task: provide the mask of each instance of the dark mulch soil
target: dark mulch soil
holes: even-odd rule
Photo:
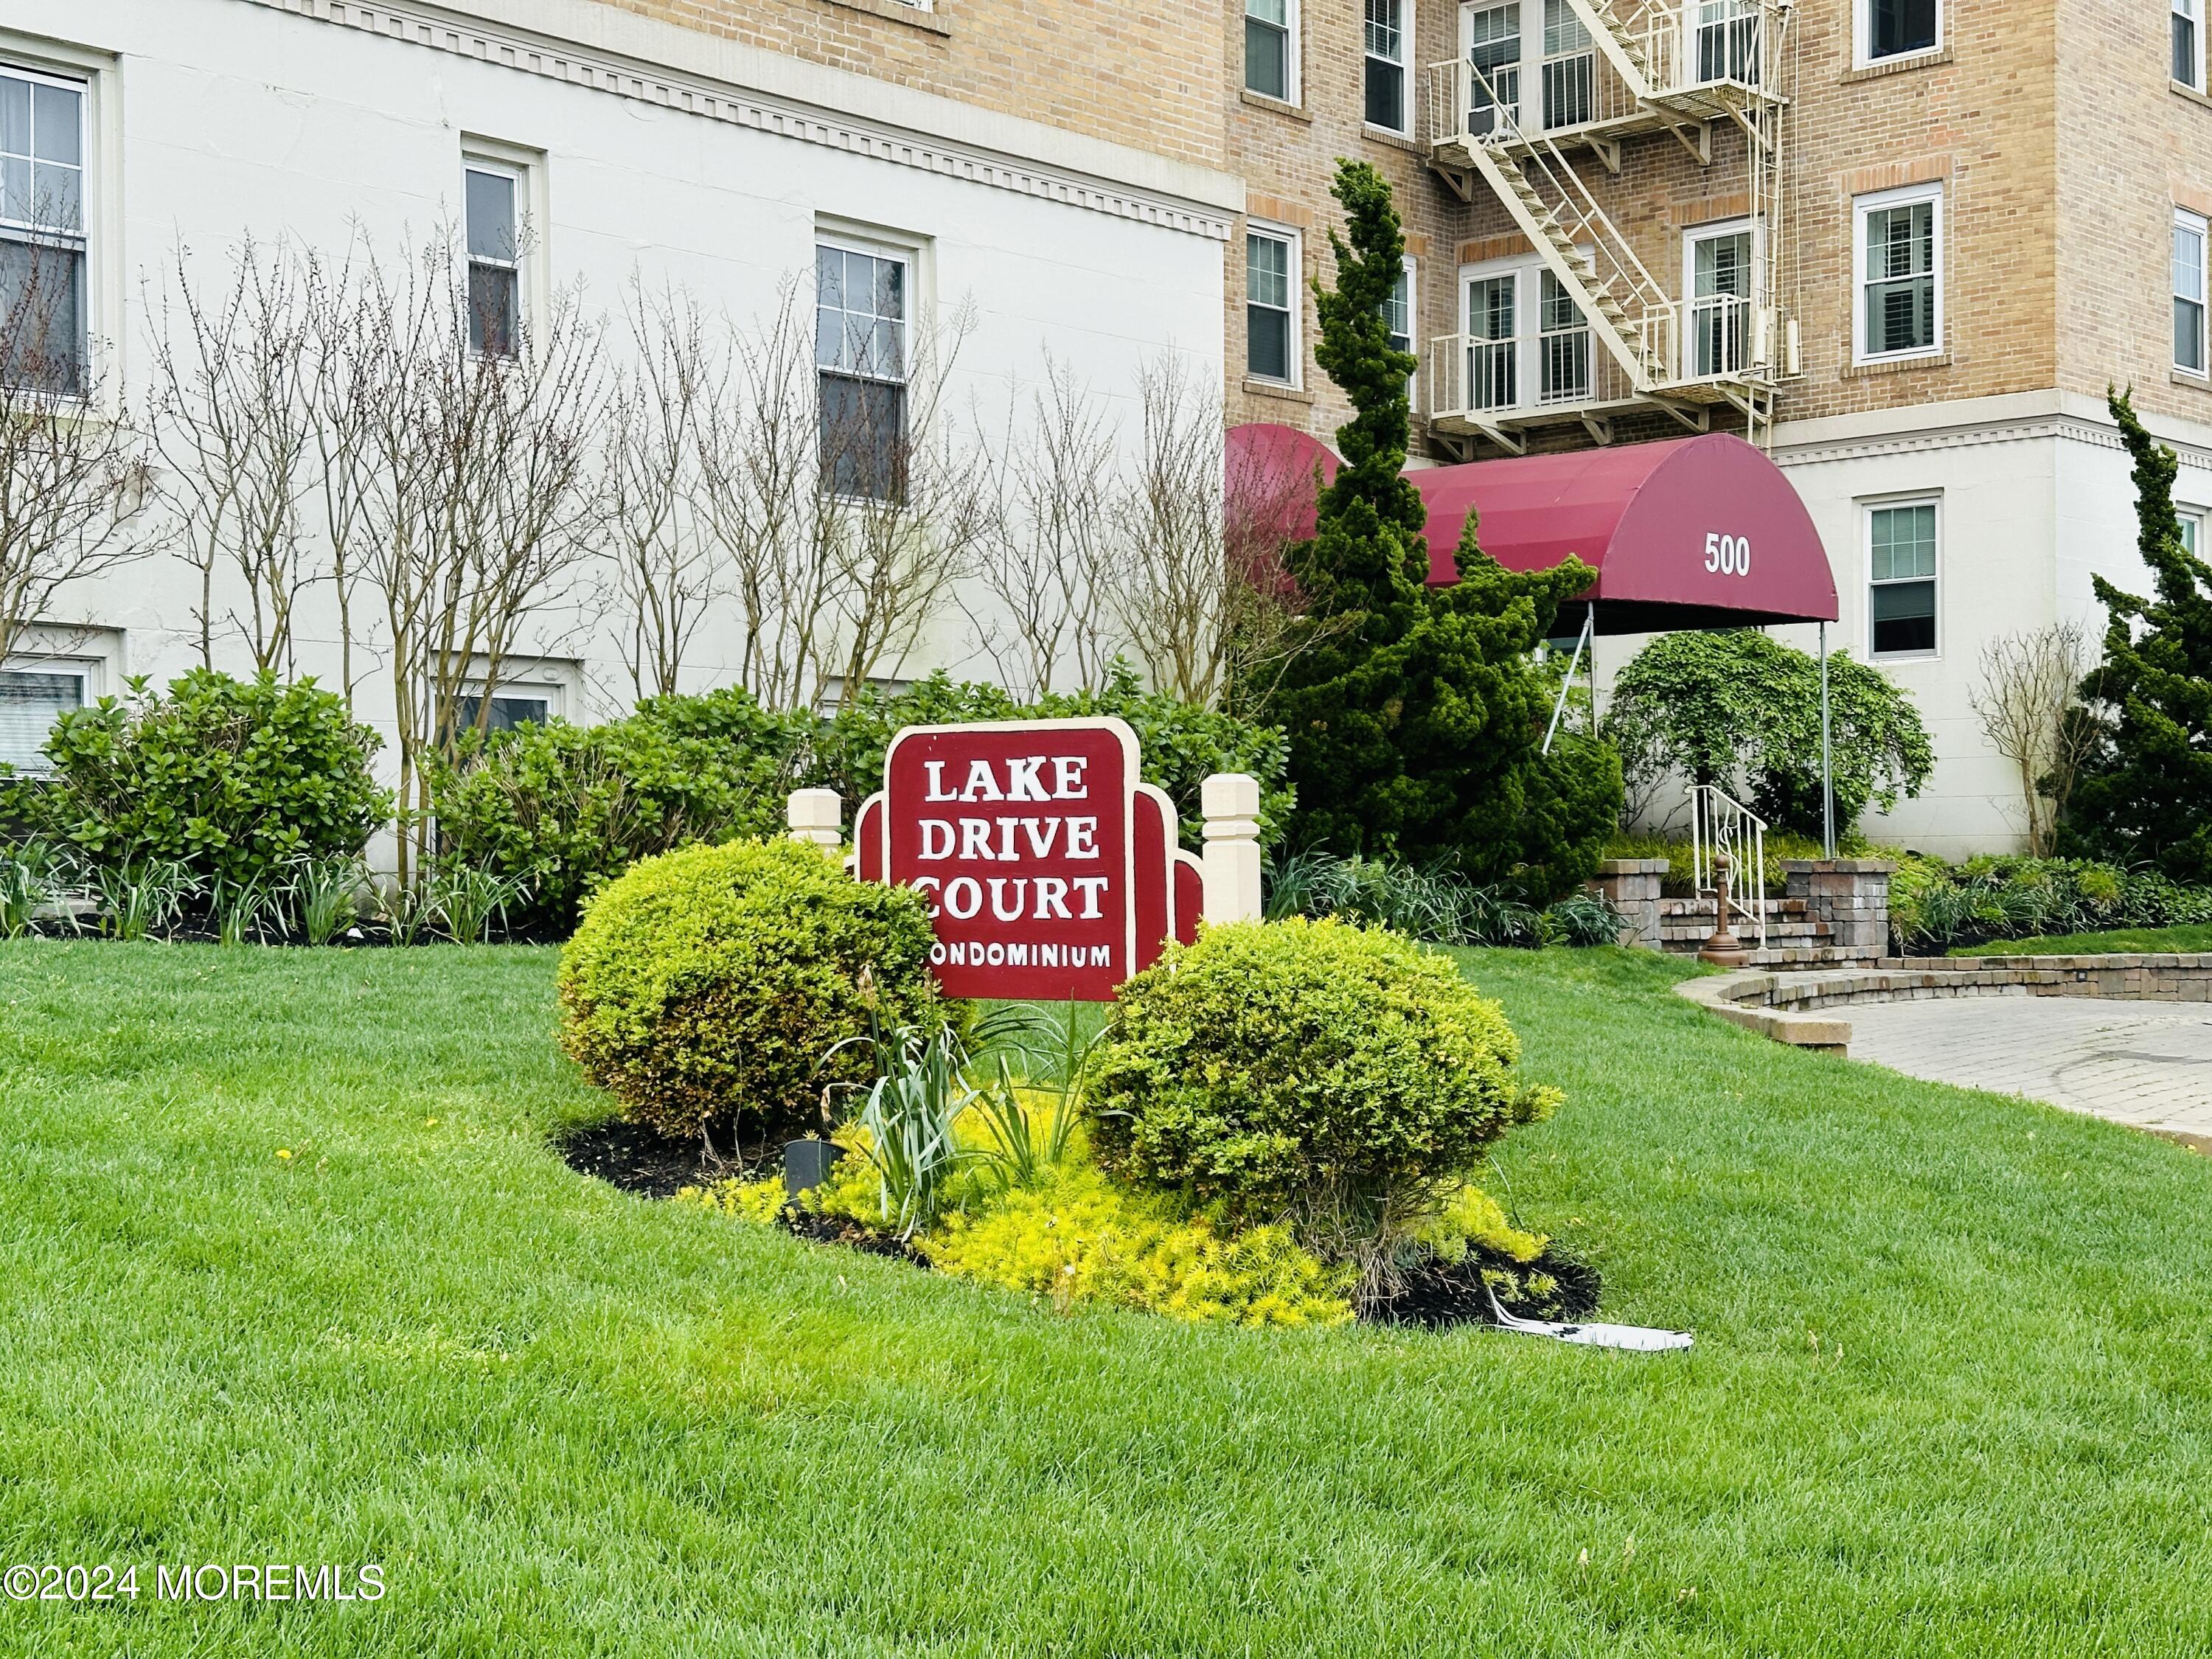
[[[1486,1267],[1504,1267],[1518,1285],[1532,1272],[1544,1273],[1558,1283],[1555,1293],[1539,1297],[1501,1292],[1498,1300],[1515,1317],[1568,1322],[1588,1318],[1596,1311],[1600,1286],[1599,1273],[1588,1264],[1553,1249],[1525,1268],[1516,1263],[1487,1261],[1474,1251],[1455,1266],[1432,1261],[1402,1273],[1402,1289],[1392,1301],[1362,1315],[1376,1322],[1417,1326],[1435,1329],[1468,1322],[1495,1323],[1482,1275]]]
[[[643,1197],[665,1200],[684,1186],[705,1185],[738,1176],[758,1161],[762,1148],[744,1149],[750,1155],[741,1158],[710,1151],[702,1141],[672,1140],[647,1127],[617,1119],[579,1132],[565,1139],[558,1147],[565,1161],[578,1171]]]

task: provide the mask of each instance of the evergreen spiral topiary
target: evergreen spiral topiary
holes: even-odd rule
[[[672,1137],[783,1136],[820,1127],[819,1103],[825,1084],[865,1081],[871,1069],[864,1044],[822,1062],[837,1044],[880,1026],[933,1026],[944,1018],[927,962],[933,938],[925,902],[913,891],[857,882],[819,850],[787,839],[696,847],[641,861],[598,894],[562,953],[558,979],[562,1046],[593,1082],[618,1098],[624,1116]]]
[[[1370,1256],[1435,1210],[1486,1146],[1514,1126],[1548,1115],[1558,1096],[1515,1076],[1520,1046],[1499,1006],[1481,997],[1451,963],[1384,930],[1296,919],[1212,928],[1121,988],[1090,1093],[1098,1158],[1109,1172],[1261,1219],[1287,1215],[1313,1247],[1334,1258]]]

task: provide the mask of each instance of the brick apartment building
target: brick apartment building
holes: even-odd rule
[[[1729,429],[1768,447],[1814,515],[1842,600],[1838,643],[1879,663],[1916,695],[1940,755],[1933,787],[1875,831],[1941,853],[2008,845],[2020,821],[2008,768],[1988,749],[1968,702],[1986,641],[2072,616],[2101,629],[2090,573],[2141,586],[2127,471],[2102,403],[2107,382],[2130,385],[2152,427],[2179,450],[2192,526],[2212,507],[2212,382],[2206,345],[2207,216],[2212,215],[2212,128],[2202,0],[1243,0],[1228,16],[1228,164],[1249,186],[1227,314],[1231,417],[1331,434],[1345,410],[1312,362],[1314,311],[1300,283],[1327,270],[1328,179],[1339,155],[1373,161],[1395,183],[1409,235],[1401,332],[1419,357],[1416,452],[1437,465]],[[1601,671],[1633,652],[1632,639],[1601,641]]]

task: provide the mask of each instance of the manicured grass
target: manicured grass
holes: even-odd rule
[[[2099,1123],[1780,1048],[1707,1017],[1669,993],[1674,963],[1616,952],[1467,955],[1526,1035],[1531,1069],[1569,1091],[1559,1118],[1515,1137],[1500,1161],[1522,1218],[1559,1227],[1603,1262],[1613,1316],[1696,1328],[1690,1354],[1622,1356],[1486,1333],[1237,1332],[1108,1312],[1075,1315],[594,1186],[546,1150],[547,1131],[599,1113],[550,1043],[551,955],[526,949],[349,953],[28,942],[0,948],[0,1554],[8,1562],[139,1562],[145,1592],[133,1606],[0,1605],[0,1651],[110,1655],[1837,1655],[2202,1654],[2212,1631],[2212,1166],[2177,1147]],[[380,1562],[390,1591],[376,1603],[184,1606],[151,1600],[153,1563]]]
[[[2161,928],[2131,929],[1993,942],[1951,951],[1952,957],[2099,954],[2102,953],[2158,954],[2212,951],[2212,925]]]

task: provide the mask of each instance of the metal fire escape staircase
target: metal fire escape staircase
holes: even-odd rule
[[[1541,371],[1530,376],[1503,365],[1497,337],[1456,334],[1431,343],[1431,430],[1470,447],[1477,436],[1519,453],[1531,428],[1578,421],[1598,443],[1610,442],[1616,416],[1662,410],[1692,430],[1706,430],[1715,405],[1734,405],[1755,443],[1767,439],[1776,383],[1796,372],[1796,328],[1778,305],[1785,240],[1782,196],[1791,0],[1564,0],[1583,36],[1541,58],[1486,70],[1466,58],[1431,67],[1427,82],[1430,165],[1470,203],[1485,189],[1499,203],[1577,313],[1578,326],[1539,337]],[[1656,278],[1569,155],[1585,151],[1610,175],[1620,173],[1623,144],[1643,135],[1669,134],[1704,166],[1712,166],[1714,128],[1726,123],[1742,131],[1752,248],[1752,295],[1675,296]],[[1594,353],[1571,337],[1584,327]]]

